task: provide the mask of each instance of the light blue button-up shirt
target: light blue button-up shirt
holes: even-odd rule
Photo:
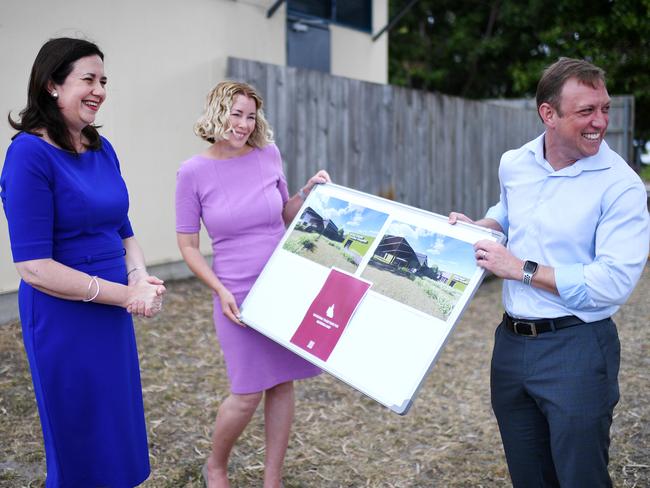
[[[514,317],[535,319],[575,315],[588,322],[604,319],[615,313],[631,294],[644,268],[649,253],[650,231],[646,190],[640,179],[621,157],[603,141],[597,154],[578,161],[556,172],[544,157],[544,133],[519,149],[503,153],[499,169],[501,189],[500,201],[488,210],[486,217],[497,220],[508,237],[508,249],[517,257],[553,267],[559,296],[514,280],[503,280],[503,298],[505,310]]]

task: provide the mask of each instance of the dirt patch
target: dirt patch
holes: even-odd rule
[[[507,487],[510,483],[489,398],[489,365],[494,327],[501,314],[499,280],[490,280],[481,286],[419,394],[410,412],[401,418],[326,374],[297,384],[297,415],[285,466],[285,487],[332,487]],[[136,325],[140,355],[152,468],[151,478],[141,486],[148,488],[202,487],[199,471],[209,450],[209,435],[216,410],[227,391],[225,371],[212,326],[210,294],[194,280],[168,283],[170,292],[163,316],[150,321],[138,321]],[[627,305],[616,316],[622,343],[621,400],[616,409],[612,435],[610,471],[616,487],[650,486],[650,326],[650,267],[646,268],[642,281]],[[18,322],[0,326],[0,487],[43,487],[45,465],[41,433]],[[262,485],[264,429],[259,410],[232,453],[231,472],[234,487],[258,487]]]

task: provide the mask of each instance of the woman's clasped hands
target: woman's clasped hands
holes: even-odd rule
[[[162,310],[163,295],[167,292],[163,281],[156,277],[147,275],[139,279],[134,280],[130,280],[127,289],[126,308],[128,312],[134,315],[148,318],[153,317]]]

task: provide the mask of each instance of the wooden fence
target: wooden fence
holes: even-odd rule
[[[228,62],[228,77],[252,83],[264,95],[265,113],[274,130],[276,142],[283,156],[290,189],[295,192],[319,168],[326,168],[336,183],[445,215],[452,210],[462,211],[475,219],[483,216],[486,209],[497,201],[499,193],[497,169],[501,154],[508,149],[517,148],[543,131],[535,112],[519,108],[344,78],[313,71],[230,58]]]

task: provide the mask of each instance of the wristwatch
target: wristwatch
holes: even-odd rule
[[[523,267],[523,277],[522,282],[526,285],[531,285],[532,279],[538,268],[538,263],[530,260],[525,260]]]

